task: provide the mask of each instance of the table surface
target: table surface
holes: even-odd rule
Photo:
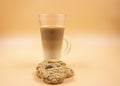
[[[120,86],[120,38],[118,37],[111,38],[99,37],[81,37],[75,36],[77,37],[70,38],[72,45],[72,49],[70,53],[67,56],[61,57],[61,60],[65,61],[69,67],[73,69],[75,73],[74,77],[64,80],[64,83],[60,84],[60,86],[108,86]],[[46,84],[41,80],[35,78],[33,73],[34,73],[36,65],[43,60],[42,53],[41,43],[39,38],[29,37],[31,38],[1,38],[0,41],[0,86],[48,86],[48,84]]]

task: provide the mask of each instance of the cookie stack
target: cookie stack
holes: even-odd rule
[[[74,74],[73,70],[67,67],[65,63],[62,61],[50,60],[46,60],[42,62],[37,65],[36,69],[36,73],[37,77],[38,77],[44,81],[45,83],[52,84],[58,84],[63,82],[64,80],[64,79],[72,77]]]

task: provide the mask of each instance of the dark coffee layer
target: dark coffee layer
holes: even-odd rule
[[[41,27],[42,40],[54,40],[52,41],[57,40],[62,40],[63,38],[64,28],[62,27]]]

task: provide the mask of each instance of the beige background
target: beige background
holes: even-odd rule
[[[114,35],[119,35],[120,33],[120,1],[118,0],[0,0],[0,31],[1,35],[6,36],[10,36],[14,34],[17,35],[29,35],[33,34],[34,35],[39,34],[39,28],[38,15],[41,13],[63,13],[67,14],[67,20],[66,25],[67,29],[66,33],[73,34],[81,34],[86,35],[90,34]]]
[[[0,86],[27,86],[25,85],[32,86],[49,86],[36,78],[35,79],[32,73],[35,71],[35,67],[37,63],[43,60],[42,50],[40,36],[39,24],[38,20],[38,15],[41,13],[63,13],[67,14],[66,27],[65,33],[69,38],[71,42],[72,46],[72,50],[68,55],[61,58],[64,61],[73,69],[75,73],[74,77],[66,80],[60,85],[65,86],[94,86],[120,86],[120,1],[118,0],[0,0]]]

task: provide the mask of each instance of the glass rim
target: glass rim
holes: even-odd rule
[[[50,15],[55,16],[57,15],[60,16],[58,15],[62,16],[66,16],[66,14],[62,13],[53,14],[45,13],[41,13],[43,14],[39,14],[39,16],[52,16]]]

